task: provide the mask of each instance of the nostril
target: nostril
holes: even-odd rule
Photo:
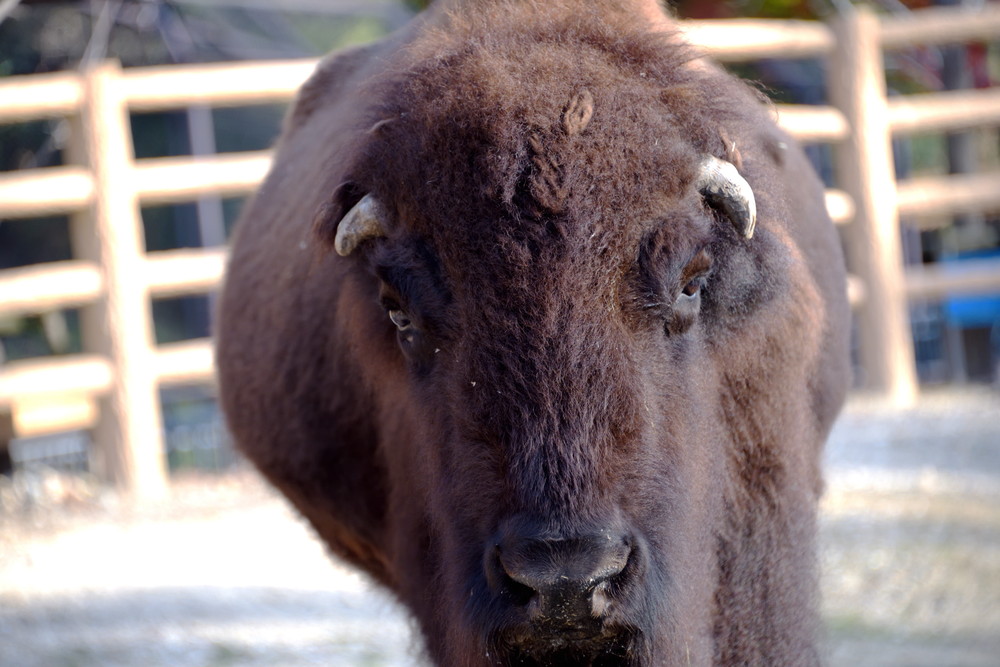
[[[588,618],[596,619],[605,616],[610,608],[613,591],[626,568],[632,552],[630,542],[624,538],[613,539],[605,534],[576,538],[524,538],[503,540],[491,550],[495,568],[493,579],[502,593],[518,606],[527,607],[532,618],[574,622]]]
[[[487,550],[485,561],[485,569],[488,583],[493,590],[508,599],[509,602],[517,606],[526,606],[537,592],[528,585],[518,580],[509,573],[501,557],[501,549],[499,545],[495,545]]]
[[[513,604],[520,606],[526,606],[536,595],[537,591],[529,586],[518,581],[508,574],[503,574],[503,586],[506,593],[511,597]]]

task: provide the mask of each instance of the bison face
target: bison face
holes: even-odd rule
[[[599,162],[583,140],[569,150],[554,139],[552,153],[535,133],[525,137],[527,168],[520,165],[509,202],[496,199],[504,184],[483,187],[474,172],[455,199],[451,183],[430,210],[405,196],[437,152],[426,152],[397,183],[353,181],[339,191],[333,210],[348,210],[335,226],[334,248],[356,265],[373,324],[363,337],[379,341],[394,384],[406,396],[378,406],[383,449],[397,495],[394,517],[403,517],[394,578],[405,600],[418,610],[434,654],[446,664],[466,664],[471,646],[482,664],[671,664],[710,651],[710,599],[716,564],[711,557],[711,517],[720,515],[721,433],[711,390],[718,385],[709,336],[720,333],[717,259],[743,255],[749,273],[757,270],[747,249],[755,220],[754,194],[734,166],[681,141],[665,126],[663,147],[632,168],[644,172],[644,184],[627,193],[600,186]],[[472,144],[468,162],[483,163],[482,145]],[[558,164],[559,183],[546,182],[546,165]],[[627,214],[606,202],[631,199]],[[320,227],[332,236],[334,225],[321,218]],[[563,187],[563,202],[545,200]]]

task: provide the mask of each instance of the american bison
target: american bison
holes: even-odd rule
[[[223,404],[237,445],[307,518],[334,554],[365,571],[402,601],[419,623],[430,660],[445,666],[538,665],[727,665],[802,666],[818,664],[814,539],[822,444],[846,392],[848,316],[842,255],[817,181],[803,155],[773,122],[773,111],[750,88],[697,57],[654,0],[441,0],[406,28],[374,44],[335,53],[320,65],[290,111],[271,172],[238,226],[220,309],[218,360]]]

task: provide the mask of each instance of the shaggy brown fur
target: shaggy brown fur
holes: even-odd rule
[[[455,0],[436,4],[405,30],[369,47],[332,55],[299,94],[268,178],[237,228],[220,314],[218,358],[223,404],[238,445],[308,518],[333,551],[394,591],[419,622],[430,657],[439,665],[817,665],[814,537],[820,449],[846,390],[848,318],[841,253],[818,184],[801,152],[775,127],[765,106],[743,85],[693,57],[652,0]],[[537,618],[502,551],[514,535],[544,535],[570,541],[599,533],[623,535],[629,562],[607,584],[592,619],[569,632]],[[747,240],[702,200],[692,182],[706,152],[735,163],[757,194],[757,233]],[[386,235],[341,258],[329,249],[343,213],[369,193],[388,211]],[[399,333],[385,312],[404,313],[413,325]]]

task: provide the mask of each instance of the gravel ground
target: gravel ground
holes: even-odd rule
[[[987,390],[958,392],[952,391],[925,394],[917,408],[896,413],[859,397],[851,401],[831,436],[826,455],[827,492],[822,505],[821,527],[824,609],[829,635],[829,665],[849,667],[904,665],[915,667],[1000,667],[1000,393]]]
[[[349,667],[418,667],[420,648],[409,622],[393,601],[356,574],[331,562],[306,525],[249,470],[217,476],[180,476],[166,502],[140,507],[125,504],[82,479],[29,474],[0,486],[0,665],[7,667],[115,666],[330,665]],[[1000,394],[986,390],[955,392],[926,394],[916,409],[900,412],[855,396],[835,430],[827,451],[828,489],[823,505],[820,539],[829,666],[997,667],[1000,663]]]

